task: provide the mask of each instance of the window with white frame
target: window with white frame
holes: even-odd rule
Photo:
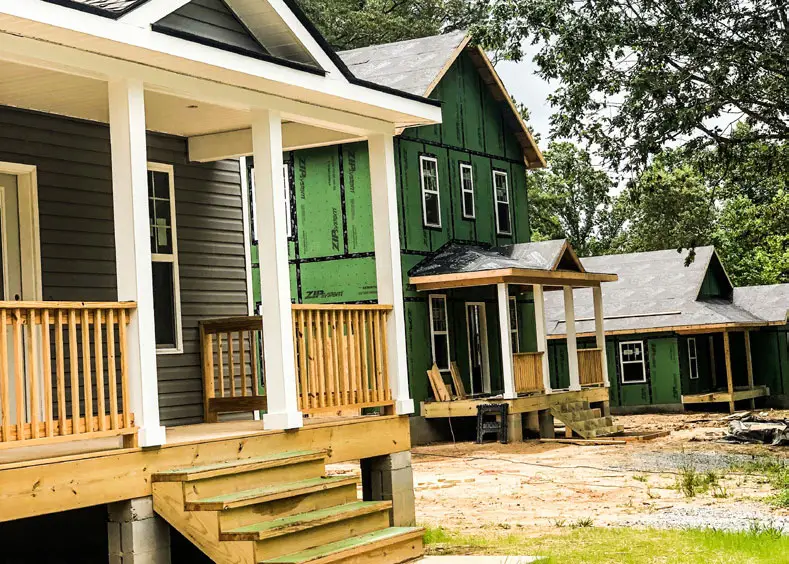
[[[497,234],[502,235],[511,235],[512,231],[510,209],[510,199],[508,183],[508,176],[506,172],[498,170],[493,170],[493,177],[495,204],[495,213]]]
[[[427,227],[441,228],[440,196],[439,191],[438,162],[436,158],[431,156],[420,155],[420,169],[422,196],[423,212],[423,225]]]
[[[183,349],[181,318],[180,286],[178,260],[173,166],[155,163],[148,163],[148,189],[154,309],[156,352],[163,353],[180,353]]]
[[[690,379],[694,380],[699,378],[698,360],[697,345],[696,340],[693,336],[688,339],[688,351],[689,363]]]
[[[447,300],[446,295],[440,294],[431,294],[429,298],[432,358],[437,367],[442,371],[449,371],[450,367],[450,354],[447,309]]]
[[[619,343],[620,355],[621,378],[622,384],[635,383],[641,383],[646,382],[646,371],[644,341],[630,341]]]
[[[460,163],[460,180],[462,195],[462,210],[463,218],[468,219],[475,219],[474,183],[473,178],[473,170],[472,165],[465,163]]]
[[[291,169],[289,163],[285,162],[283,165],[283,170],[284,196],[286,208],[286,231],[288,239],[293,237],[293,216],[291,208],[291,192],[290,188],[291,180]],[[250,169],[250,205],[252,222],[252,239],[253,243],[258,243],[258,226],[256,210],[256,192],[254,168]]]
[[[291,192],[290,188],[291,172],[289,163],[285,162],[283,165],[284,191],[286,207],[286,226],[287,237],[290,238],[293,236],[293,218],[291,208]]]
[[[519,353],[519,341],[518,318],[518,309],[516,297],[509,297],[509,316],[512,347],[512,353]]]

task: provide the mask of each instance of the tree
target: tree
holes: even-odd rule
[[[474,29],[479,42],[513,60],[521,59],[524,39],[541,46],[536,59],[542,78],[559,80],[560,86],[551,100],[558,109],[551,122],[559,137],[584,139],[597,148],[614,167],[642,168],[669,143],[688,143],[697,147],[710,144],[724,146],[774,140],[789,140],[789,7],[785,0],[514,0],[480,0],[491,5],[487,18]],[[735,136],[730,125],[740,120],[751,124],[747,135]]]
[[[551,142],[544,154],[550,168],[531,172],[528,176],[528,196],[532,234],[532,239],[568,238],[575,249],[582,256],[593,254],[599,245],[596,245],[601,226],[610,224],[608,206],[610,202],[609,193],[614,184],[606,172],[595,168],[588,153],[569,142]]]
[[[463,29],[479,16],[472,9],[471,4],[465,0],[317,0],[298,0],[300,6],[332,46],[339,51],[379,44],[429,36],[457,29]]]

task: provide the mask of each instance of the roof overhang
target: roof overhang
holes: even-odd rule
[[[751,330],[767,327],[784,325],[784,322],[734,322],[730,323],[724,323],[701,325],[679,325],[632,329],[606,330],[605,336],[628,335],[635,335],[665,333],[675,333],[681,335],[694,335],[714,333],[733,332]],[[555,333],[548,336],[549,340],[565,339],[567,334],[561,333]],[[576,334],[578,338],[595,337],[595,332],[585,332]]]
[[[595,287],[604,282],[615,282],[619,277],[615,274],[580,272],[557,270],[550,270],[511,268],[494,270],[410,277],[408,282],[415,286],[418,291],[425,291],[480,286],[501,284],[526,285],[541,285],[551,287]]]

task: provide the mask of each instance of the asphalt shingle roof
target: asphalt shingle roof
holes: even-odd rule
[[[82,8],[111,17],[116,17],[121,15],[140,4],[144,3],[147,0],[45,0],[52,3],[77,8]]]

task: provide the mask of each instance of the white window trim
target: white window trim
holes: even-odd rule
[[[428,298],[431,341],[430,340],[432,363],[437,365],[436,359],[435,338],[438,335],[443,335],[446,341],[447,359],[449,364],[451,364],[451,354],[449,336],[448,311],[448,304],[446,294],[429,294]],[[443,301],[444,305],[444,325],[447,329],[443,331],[435,331],[433,303],[434,299],[439,299]],[[447,368],[439,368],[440,372],[450,373],[449,365]]]
[[[174,169],[172,165],[148,162],[148,171],[167,173],[169,178],[171,225],[172,247],[172,254],[151,254],[152,262],[169,262],[173,264],[173,281],[175,328],[176,346],[167,348],[157,348],[157,355],[171,355],[183,353],[183,340],[182,321],[180,279],[178,253],[178,242],[176,220]]]
[[[285,161],[283,165],[284,191],[286,208],[286,226],[287,238],[290,239],[293,237],[293,219],[291,207],[291,192],[290,188],[291,180],[291,170],[289,162]]]
[[[688,348],[689,370],[689,379],[694,380],[699,380],[698,355],[698,344],[695,337],[688,337]],[[691,340],[693,343],[693,349],[695,354],[691,356],[691,351],[690,344]],[[696,376],[694,378],[692,368],[690,368],[691,365],[695,365],[695,372]]]
[[[520,352],[519,347],[519,325],[517,299],[512,295],[509,299],[509,304],[510,308],[514,308],[515,320],[516,324],[514,330],[510,325],[510,329],[513,353],[516,354]],[[508,312],[508,316],[511,314]],[[510,319],[510,324],[511,322],[511,316]]]
[[[634,341],[619,342],[620,369],[621,373],[620,376],[620,380],[623,385],[630,384],[646,383],[647,380],[646,375],[646,348],[643,340],[638,340]],[[623,346],[632,344],[641,344],[642,358],[637,361],[625,361],[622,352]],[[642,365],[642,380],[634,380],[624,381],[624,364],[638,364]]]
[[[459,167],[460,171],[461,198],[462,214],[464,219],[476,219],[476,207],[475,205],[473,169],[472,165],[467,163],[460,163]],[[469,178],[471,183],[471,188],[467,190],[464,180],[464,171],[468,171]],[[470,214],[466,208],[466,203],[465,196],[467,193],[471,195],[471,209]]]
[[[420,155],[420,177],[423,218],[423,226],[431,228],[442,228],[441,208],[440,187],[438,169],[438,161],[436,157],[425,155]],[[438,224],[433,224],[428,222],[427,218],[426,195],[428,192],[436,195],[438,206]],[[424,163],[426,162],[431,162],[435,165],[436,177],[436,190],[427,190],[425,186]]]
[[[509,188],[508,177],[508,173],[500,170],[493,170],[493,187],[494,203],[496,222],[496,229],[497,235],[512,235],[512,219]],[[510,228],[508,232],[501,229],[501,225],[499,213],[499,204],[506,204]],[[505,182],[505,188],[506,200],[499,200],[496,181],[497,177],[503,177]]]

